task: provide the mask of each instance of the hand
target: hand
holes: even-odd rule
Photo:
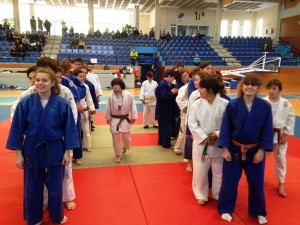
[[[22,151],[20,150],[16,150],[16,154],[15,163],[18,168],[23,169],[24,165],[24,159],[22,153]]]
[[[176,88],[172,88],[174,89],[171,89],[172,94],[177,94],[178,93],[178,89]]]
[[[222,154],[223,159],[229,162],[230,161],[232,161],[231,155],[228,149],[229,148],[223,148],[222,151],[221,156]]]
[[[257,153],[254,155],[253,162],[254,163],[258,164],[259,163],[264,159],[264,155],[265,151],[263,149],[259,149]]]
[[[286,144],[288,135],[286,134],[284,134],[282,135],[280,140],[281,144]]]
[[[111,124],[111,120],[109,119],[106,120],[107,124],[111,125],[109,124]]]
[[[96,114],[96,110],[91,110],[93,111],[89,111],[89,114],[93,115]]]
[[[217,137],[216,133],[212,133],[208,139],[208,145],[211,145],[215,144],[215,143],[218,139],[218,135]]]
[[[77,109],[78,113],[82,113],[84,111],[82,105],[78,104],[76,104]]]
[[[186,113],[187,111],[187,107],[186,107],[182,109],[182,112]]]
[[[145,100],[141,100],[142,104],[145,104]]]
[[[193,140],[193,136],[191,135],[186,135],[187,140],[189,138]]]
[[[71,161],[70,150],[66,150],[63,157],[62,165],[68,165],[70,162]]]
[[[130,124],[134,124],[135,123],[135,119],[131,119]]]

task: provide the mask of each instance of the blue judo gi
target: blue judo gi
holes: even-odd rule
[[[162,79],[158,85],[158,86],[155,91],[155,94],[157,99],[156,106],[155,117],[158,121],[159,126],[158,133],[158,144],[165,148],[168,148],[172,146],[170,142],[173,130],[173,122],[176,116],[175,106],[176,102],[174,98],[174,96],[171,91],[171,89],[175,88],[175,84],[170,84],[170,87],[169,85],[165,79]]]
[[[74,97],[76,104],[79,104],[81,99],[85,97],[86,95],[86,89],[82,82],[76,77],[70,74],[67,78],[65,77],[63,77],[61,84],[69,88],[74,96]],[[81,121],[81,115],[82,114],[78,113],[77,121],[77,125],[76,123],[78,133],[77,134],[78,137],[80,142],[80,147],[73,149],[73,157],[74,159],[78,159],[82,158],[82,143],[81,128],[81,124],[80,119]]]
[[[49,209],[50,219],[57,224],[63,220],[62,188],[64,173],[64,166],[62,166],[63,156],[66,150],[72,149],[79,146],[79,141],[77,137],[77,132],[72,111],[66,100],[59,96],[52,94],[49,99],[47,105],[43,108],[38,92],[22,98],[17,107],[13,119],[8,138],[6,148],[13,150],[22,150],[22,154],[24,159],[24,217],[29,225],[35,224],[41,221],[43,217],[43,195],[44,185],[47,186],[49,198]]]
[[[246,175],[249,186],[248,203],[248,213],[252,216],[267,216],[264,193],[264,177],[265,159],[261,162],[257,164],[253,163],[253,158],[259,149],[263,149],[266,151],[272,151],[273,147],[272,113],[270,104],[264,100],[257,97],[255,97],[250,111],[249,113],[243,98],[238,98],[230,101],[227,106],[223,119],[218,144],[219,147],[227,147],[229,150],[233,161],[228,162],[224,160],[223,168],[222,182],[217,209],[221,213],[233,213],[236,204],[238,184],[243,170],[244,170]],[[243,160],[241,148],[235,145],[232,140],[234,140],[242,144],[258,144],[258,146],[250,149],[246,152],[246,158]]]

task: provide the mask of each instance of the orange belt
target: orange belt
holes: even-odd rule
[[[258,143],[250,144],[242,144],[232,139],[233,140],[231,140],[233,144],[239,147],[240,147],[242,155],[242,160],[246,160],[246,152],[250,149],[257,147],[259,145]]]

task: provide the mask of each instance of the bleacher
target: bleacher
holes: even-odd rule
[[[158,40],[159,45],[159,49],[166,62],[166,65],[172,66],[175,65],[178,60],[181,60],[185,66],[193,66],[193,60],[197,52],[202,61],[212,61],[213,65],[220,66],[225,66],[226,64],[218,54],[207,42],[205,38],[194,38],[190,36],[175,36],[168,40]]]
[[[130,59],[129,55],[130,53],[131,47],[142,46],[147,46],[156,47],[157,43],[156,39],[151,37],[145,36],[132,36],[125,38],[115,38],[113,39],[108,35],[105,34],[100,37],[86,37],[85,39],[86,49],[74,49],[70,48],[73,37],[65,36],[63,38],[60,51],[57,58],[58,60],[67,59],[71,60],[76,57],[80,57],[86,62],[90,61],[91,58],[97,59],[97,64],[106,65],[130,65]],[[75,34],[75,38],[79,38],[79,34]]]

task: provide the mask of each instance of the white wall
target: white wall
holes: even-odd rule
[[[256,12],[256,20],[260,19],[261,17],[263,20],[263,37],[271,37],[273,40],[276,36],[277,29],[278,11],[278,7],[280,6],[273,6],[275,7],[268,8],[264,10]],[[266,34],[266,30],[268,29],[272,29],[274,33],[270,34]]]
[[[150,16],[148,15],[140,14],[139,17],[139,29],[143,31],[144,35],[146,33],[148,34],[150,30],[149,25],[150,20]]]

